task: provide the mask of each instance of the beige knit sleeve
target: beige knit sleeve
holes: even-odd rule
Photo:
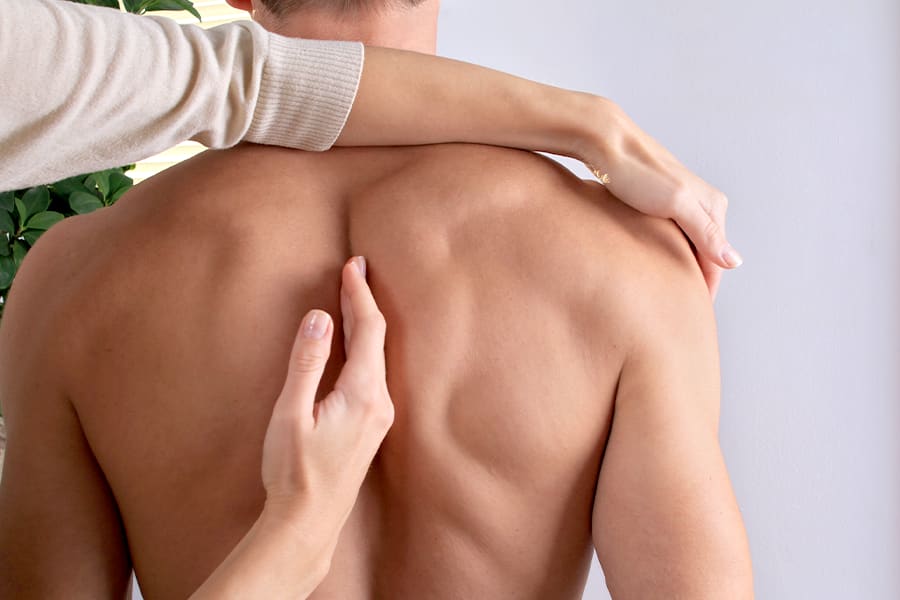
[[[0,0],[0,191],[54,181],[75,174],[131,163],[162,151],[189,138],[214,148],[228,147],[244,140],[319,151],[331,147],[343,128],[358,89],[364,51],[362,44],[294,39],[273,35],[251,21],[234,23],[207,30],[158,17],[138,17],[111,10],[55,0]]]

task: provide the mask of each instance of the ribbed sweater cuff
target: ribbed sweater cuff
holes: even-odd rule
[[[245,139],[252,142],[318,151],[327,150],[335,143],[347,120],[359,86],[364,57],[364,47],[362,43],[312,40],[289,38],[269,33],[269,50],[263,72],[261,88],[251,124]]]

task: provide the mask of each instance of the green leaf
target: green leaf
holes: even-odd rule
[[[21,264],[27,254],[28,250],[22,242],[18,240],[13,242],[12,251],[12,255],[17,269]]]
[[[72,210],[79,214],[86,214],[98,209],[104,207],[103,202],[95,196],[91,194],[80,192],[74,192],[69,198],[69,203]]]
[[[95,188],[99,191],[101,199],[105,199],[108,195],[110,190],[109,175],[108,171],[99,171],[101,172],[94,173],[87,177],[85,184],[91,192]]]
[[[13,212],[15,206],[14,201],[15,196],[13,191],[6,192],[0,193],[0,209],[4,210],[8,212]]]
[[[0,242],[0,256],[10,256],[11,252],[11,250],[8,241],[2,241],[4,242]]]
[[[9,256],[0,257],[0,289],[4,289],[10,287],[17,271],[17,267],[13,258]]]
[[[110,175],[110,186],[111,192],[108,200],[110,205],[114,203],[133,186],[133,180],[122,173],[116,172],[112,172]]]
[[[138,13],[140,9],[141,0],[123,0],[123,5],[126,11],[130,13]]]
[[[20,198],[15,198],[14,203],[15,201],[16,211],[18,214],[18,220],[20,224],[24,223],[28,211],[23,202]]]
[[[129,187],[133,186],[133,179],[130,177],[119,171],[112,171],[109,176],[111,193],[114,192],[123,187]]]
[[[27,223],[25,228],[29,229],[48,230],[51,226],[64,219],[64,216],[60,213],[52,211],[45,211],[34,215]]]
[[[20,224],[26,222],[30,216],[34,215],[40,212],[46,211],[50,203],[49,189],[45,186],[32,187],[22,196],[21,201],[24,206],[25,212],[20,207]]]
[[[113,8],[118,10],[119,6],[118,4],[118,0],[71,0],[77,3],[104,7]]]
[[[15,234],[16,232],[16,228],[10,213],[0,207],[0,234],[6,233]]]
[[[202,22],[201,16],[190,0],[144,0],[140,5],[139,9],[141,12],[164,11],[168,10],[177,11],[183,10],[189,12],[200,21]]]
[[[34,246],[38,238],[45,233],[45,230],[30,229],[24,232],[23,232],[22,236],[25,240],[30,246]]]
[[[88,188],[84,184],[84,175],[68,178],[52,184],[53,191],[60,196],[67,197],[76,191],[89,192]]]

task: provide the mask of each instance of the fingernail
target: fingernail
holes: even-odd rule
[[[307,314],[302,325],[303,336],[310,339],[322,339],[327,331],[329,319],[329,315],[323,311],[317,310],[313,310]]]
[[[722,251],[722,257],[724,261],[729,267],[733,268],[737,268],[743,264],[743,260],[739,253],[732,247],[729,245]]]
[[[366,276],[366,259],[362,256],[357,256],[354,260],[356,266],[361,275],[365,278]]]

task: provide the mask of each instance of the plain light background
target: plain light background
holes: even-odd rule
[[[723,377],[721,442],[750,538],[758,599],[900,599],[900,235],[900,4],[899,0],[678,1],[658,0],[537,2],[444,0],[439,52],[560,86],[591,91],[612,98],[686,164],[729,195],[729,238],[744,255],[746,265],[726,278],[717,304]],[[591,600],[609,598],[596,564],[584,597]]]
[[[444,0],[438,52],[564,87],[582,89],[610,97],[689,166],[730,195],[729,236],[747,262],[725,280],[717,305],[723,373],[721,442],[748,531],[753,554],[757,597],[762,600],[896,600],[900,595],[900,235],[900,0],[671,1],[665,0],[518,2],[511,0]],[[583,598],[607,600],[602,573],[596,563]]]

